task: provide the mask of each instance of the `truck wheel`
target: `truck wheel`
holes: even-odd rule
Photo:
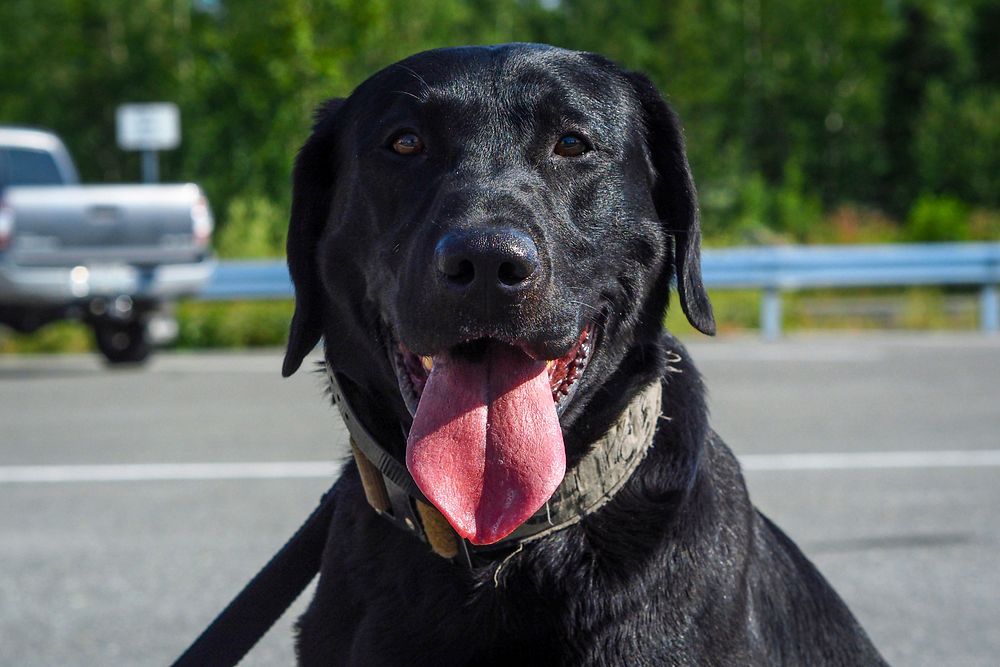
[[[143,323],[131,322],[124,323],[106,322],[101,322],[94,325],[95,336],[97,347],[110,364],[138,364],[146,361],[152,350],[146,334],[146,328]]]

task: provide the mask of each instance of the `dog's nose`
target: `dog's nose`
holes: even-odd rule
[[[464,230],[447,232],[436,244],[434,259],[439,278],[450,287],[466,291],[470,291],[480,286],[505,293],[513,293],[529,286],[540,267],[537,248],[532,239],[523,233],[512,229],[491,229],[487,230]]]

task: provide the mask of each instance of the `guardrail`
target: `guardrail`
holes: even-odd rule
[[[781,336],[782,292],[814,288],[834,288],[875,286],[966,285],[980,288],[980,328],[992,334],[1000,331],[1000,247],[999,243],[904,244],[849,246],[784,246],[705,249],[701,258],[704,283],[710,289],[742,288],[763,290],[761,309],[761,327],[764,337],[773,339]],[[293,293],[285,262],[273,260],[221,261],[211,282],[196,298],[204,300],[291,298]]]
[[[761,328],[765,338],[777,338],[781,332],[781,292],[803,289],[877,286],[966,285],[980,287],[980,328],[993,334],[1000,329],[1000,304],[997,288],[1000,283],[1000,243],[946,243],[942,244],[902,244],[846,246],[782,246],[707,250],[703,256],[703,273],[705,284],[710,288],[756,288],[764,291],[761,307]]]
[[[285,262],[280,260],[228,260],[219,262],[210,281],[194,298],[207,301],[242,300],[261,300],[294,298],[293,286]]]

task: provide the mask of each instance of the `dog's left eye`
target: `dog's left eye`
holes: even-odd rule
[[[391,144],[392,150],[401,155],[412,155],[422,152],[424,146],[422,141],[419,136],[411,132],[406,132],[397,136]]]
[[[587,142],[577,134],[569,133],[559,138],[553,149],[554,153],[562,157],[577,157],[586,153],[589,149]]]

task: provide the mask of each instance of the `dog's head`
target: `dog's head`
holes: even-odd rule
[[[676,277],[681,306],[692,324],[705,333],[714,333],[713,314],[699,274],[700,235],[695,192],[677,119],[645,76],[623,71],[600,56],[535,45],[442,49],[419,54],[374,74],[346,99],[326,102],[296,162],[287,258],[296,290],[296,305],[283,372],[291,375],[322,335],[327,362],[350,383],[347,389],[363,406],[368,427],[404,453],[400,426],[409,433],[404,456],[416,482],[462,535],[478,543],[496,542],[543,505],[564,474],[567,444],[583,447],[573,433],[586,427],[581,416],[598,393],[632,388],[611,378],[623,376],[623,362],[660,339],[671,278]]]

